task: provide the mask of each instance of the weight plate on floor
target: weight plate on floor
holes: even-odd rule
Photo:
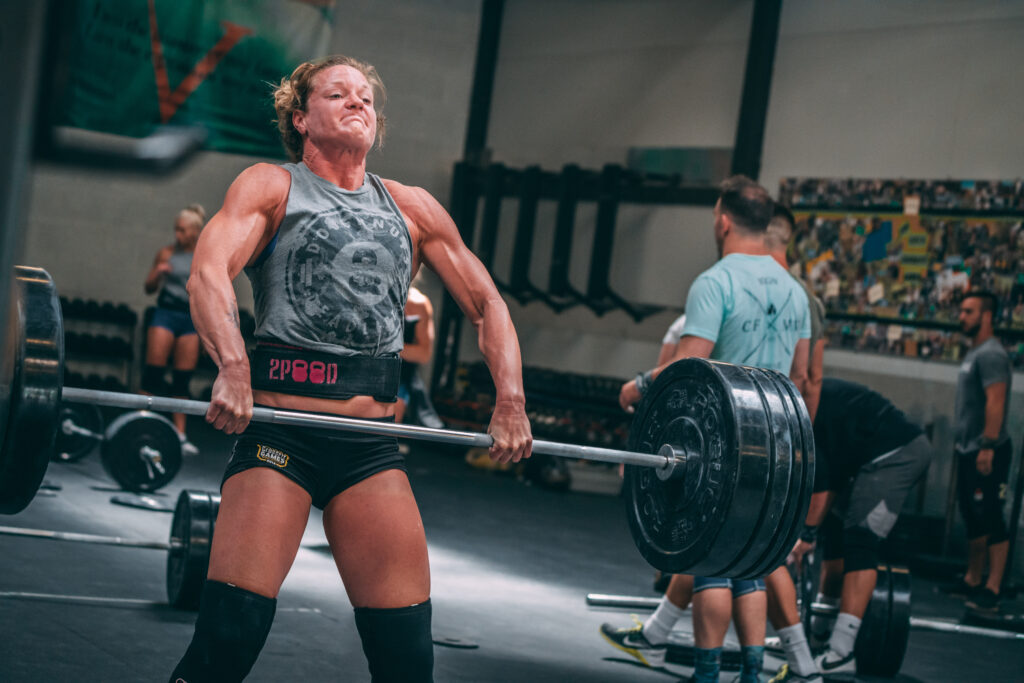
[[[700,359],[684,359],[664,369],[637,408],[629,436],[629,450],[656,454],[666,443],[685,454],[686,461],[678,475],[663,481],[654,467],[626,466],[624,486],[628,520],[636,547],[651,565],[666,572],[716,576],[744,576],[735,569],[742,561],[741,551],[759,525],[768,490],[770,460],[766,451],[770,429],[762,399],[746,368]]]
[[[53,281],[44,269],[16,266],[12,288],[12,298],[3,358],[2,378],[6,386],[2,388],[6,406],[0,406],[0,410],[6,418],[2,426],[2,449],[0,453],[0,513],[13,514],[21,511],[30,503],[39,488],[52,454],[57,428],[61,388],[63,384],[64,336],[59,300]]]
[[[68,433],[64,431],[65,420],[70,420],[75,426],[86,429],[101,436],[104,431],[104,424],[101,412],[98,406],[90,404],[78,403],[62,403],[60,409],[56,441],[53,453],[53,460],[60,462],[74,462],[82,459],[90,454],[97,445],[100,440],[74,433]]]
[[[858,675],[892,677],[899,672],[905,655],[910,629],[910,605],[911,597],[909,572],[905,569],[879,565],[876,585],[859,629],[855,649]]]
[[[178,498],[172,519],[166,570],[166,585],[169,604],[177,608],[194,610],[198,609],[202,588],[206,578],[215,519],[220,497],[206,492],[183,490]]]
[[[179,471],[182,463],[181,440],[176,428],[167,418],[149,411],[138,411],[121,415],[107,426],[105,438],[101,446],[101,456],[104,468],[113,479],[125,490],[139,492],[155,491],[169,483]]]

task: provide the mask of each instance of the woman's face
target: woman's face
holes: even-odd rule
[[[343,64],[326,69],[315,76],[313,89],[308,98],[305,111],[294,111],[293,121],[298,131],[306,137],[307,142],[320,149],[336,147],[354,148],[368,152],[376,137],[376,115],[373,89],[363,74],[355,68]]]
[[[185,248],[194,246],[198,238],[199,231],[194,220],[191,220],[184,212],[177,217],[174,228],[175,238],[178,246]]]

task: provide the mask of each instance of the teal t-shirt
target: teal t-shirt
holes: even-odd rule
[[[686,322],[682,334],[700,337],[714,343],[711,359],[742,365],[773,369],[788,375],[791,367],[796,345],[799,339],[810,339],[811,327],[808,301],[803,287],[771,257],[730,253],[697,277],[688,293],[686,305]]]

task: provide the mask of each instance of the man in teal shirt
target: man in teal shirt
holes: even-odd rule
[[[685,325],[672,362],[688,357],[703,357],[730,363],[773,369],[790,375],[796,385],[802,387],[806,378],[811,330],[808,299],[801,285],[772,257],[765,243],[766,230],[775,206],[766,190],[742,175],[723,181],[720,197],[714,208],[714,233],[721,259],[694,281],[687,296]],[[668,635],[693,593],[694,636],[697,649],[693,682],[718,681],[721,648],[730,620],[732,596],[737,597],[735,615],[745,659],[740,681],[757,681],[766,626],[766,603],[763,580],[744,581],[675,575],[655,613],[641,626],[625,630],[602,625],[601,634],[612,644],[650,666],[660,666],[664,659]],[[620,404],[629,413],[665,365],[644,373],[621,387]]]

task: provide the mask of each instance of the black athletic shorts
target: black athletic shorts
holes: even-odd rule
[[[377,473],[391,469],[406,471],[404,457],[399,453],[397,439],[393,436],[382,436],[340,431],[331,429],[261,423],[250,423],[246,430],[237,438],[221,484],[235,474],[257,466],[275,470],[295,481],[311,495],[313,505],[322,510],[334,496]],[[373,421],[393,422],[393,416]]]

